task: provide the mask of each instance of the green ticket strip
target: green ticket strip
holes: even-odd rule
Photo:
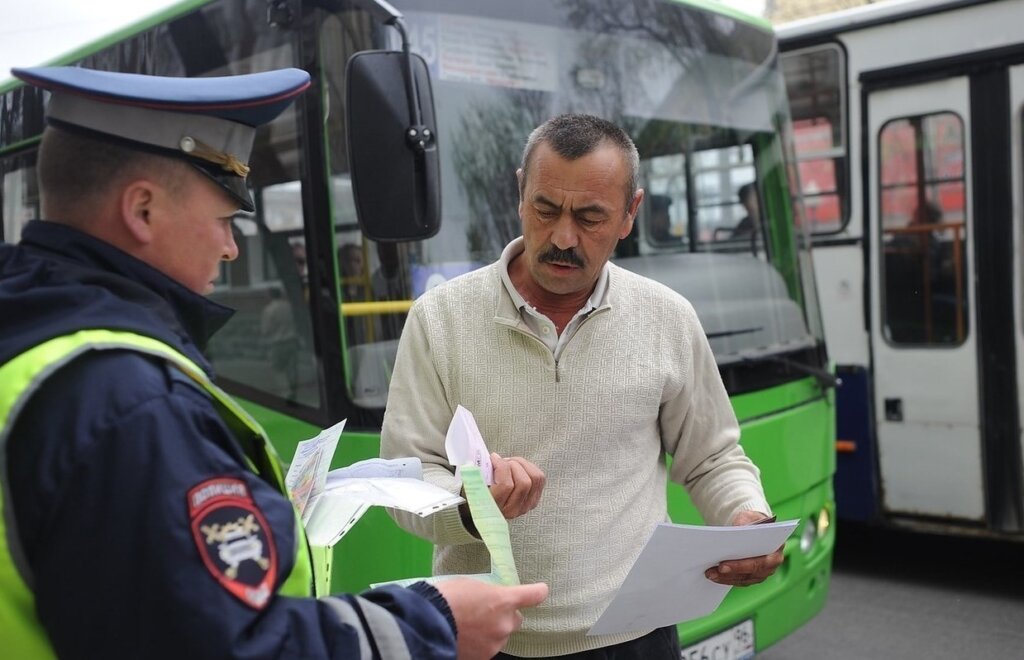
[[[387,584],[407,586],[420,581],[435,583],[441,581],[458,577],[468,577],[497,584],[510,585],[519,585],[520,581],[512,552],[508,524],[490,493],[489,488],[484,482],[478,466],[464,466],[459,469],[463,483],[463,488],[473,522],[491,557],[491,573],[476,575],[448,575],[406,579],[371,585],[375,587]]]
[[[519,585],[520,581],[511,548],[509,529],[507,522],[490,493],[488,487],[484,482],[478,466],[465,466],[460,469],[465,495],[469,506],[472,519],[491,556],[491,572],[489,581],[506,585]]]

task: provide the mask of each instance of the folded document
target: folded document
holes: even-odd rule
[[[285,480],[294,503],[301,515],[309,542],[313,545],[331,547],[343,537],[371,506],[385,506],[400,509],[424,516],[463,503],[463,498],[422,480],[422,466],[419,458],[369,459],[335,470],[328,470],[345,422],[342,422],[299,444]]]

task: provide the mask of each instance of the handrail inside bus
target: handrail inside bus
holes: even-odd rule
[[[394,300],[390,301],[362,302],[345,302],[340,305],[341,312],[344,317],[364,316],[390,314],[399,314],[408,312],[414,302],[411,300]]]
[[[928,241],[932,241],[932,232],[953,231],[953,247],[952,252],[955,290],[954,295],[954,302],[957,342],[963,342],[966,334],[964,319],[965,294],[964,269],[962,250],[965,227],[964,222],[948,222],[944,223],[921,223],[900,227],[882,228],[883,235],[917,235],[919,240],[923,238]],[[925,319],[926,338],[930,342],[933,336],[933,322],[931,305],[930,264],[926,259],[922,265],[922,289],[924,293],[923,299],[927,301],[924,309]],[[882,250],[888,254],[909,253],[907,249],[895,249],[887,245]]]

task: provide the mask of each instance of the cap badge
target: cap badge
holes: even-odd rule
[[[204,143],[189,136],[184,136],[179,142],[180,149],[188,155],[213,163],[222,167],[225,171],[233,173],[240,177],[245,178],[250,171],[250,167],[231,154],[217,150]]]

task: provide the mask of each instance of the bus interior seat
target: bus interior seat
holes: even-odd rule
[[[388,389],[396,358],[398,346],[398,339],[354,345],[348,348],[347,353],[350,369],[350,392],[354,403],[364,408],[384,408],[387,401]]]

